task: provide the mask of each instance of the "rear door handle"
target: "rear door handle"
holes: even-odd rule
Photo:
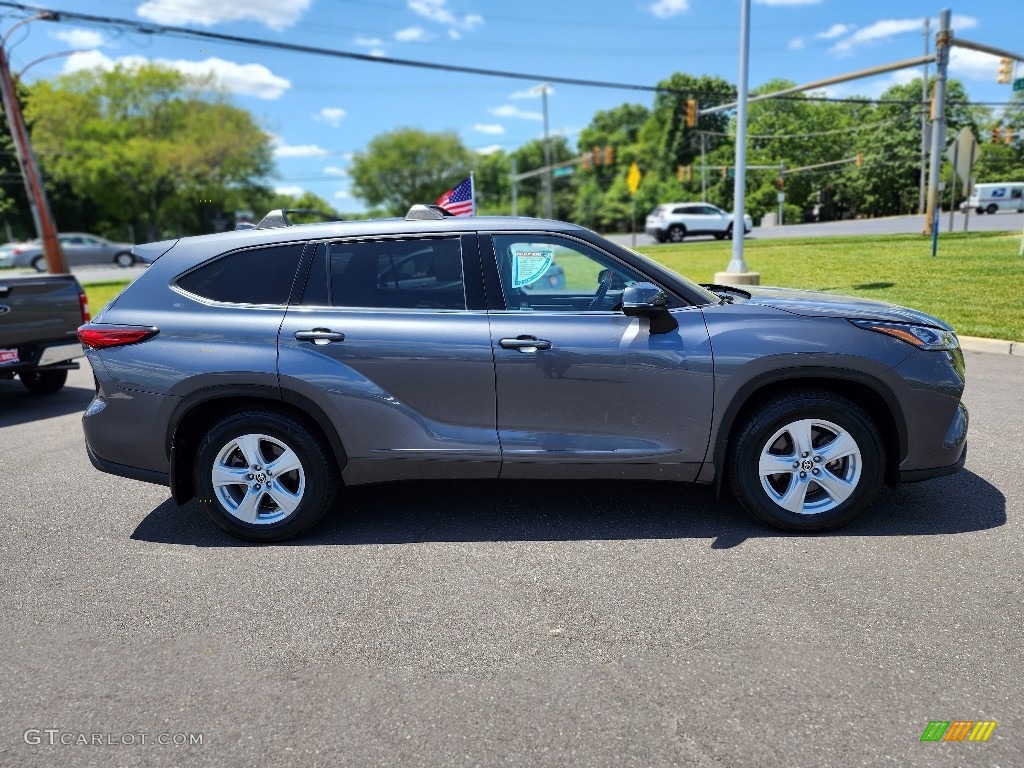
[[[502,348],[519,350],[525,352],[550,349],[552,345],[550,341],[539,339],[532,336],[523,335],[516,338],[511,338],[501,339],[499,343]]]
[[[337,341],[344,341],[345,335],[339,332],[334,332],[326,328],[315,328],[310,330],[296,331],[294,334],[294,338],[299,341],[311,341],[316,345],[323,345]]]

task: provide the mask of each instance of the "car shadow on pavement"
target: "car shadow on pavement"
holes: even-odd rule
[[[729,549],[753,538],[802,536],[777,530],[750,518],[729,494],[717,499],[711,487],[613,481],[437,481],[393,483],[343,490],[334,508],[309,532],[282,545],[355,545],[436,542],[598,540],[709,538],[713,549]],[[1006,522],[1006,499],[996,487],[968,470],[954,476],[882,491],[864,515],[837,531],[811,535],[836,536],[897,536],[965,533],[999,527]],[[158,543],[217,547],[248,546],[214,526],[194,500],[179,508],[169,498],[140,522],[131,539]]]
[[[94,394],[94,389],[68,385],[54,394],[36,395],[28,392],[19,380],[0,380],[0,428],[67,415],[76,412],[85,412]]]

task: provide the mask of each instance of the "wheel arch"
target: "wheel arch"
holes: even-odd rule
[[[181,505],[195,496],[193,467],[198,446],[210,426],[231,414],[256,408],[275,411],[295,419],[305,426],[331,452],[340,472],[347,464],[347,456],[342,441],[333,428],[327,427],[331,422],[319,406],[304,395],[267,386],[229,386],[204,389],[184,398],[175,411],[169,423],[165,447],[170,463],[170,486],[172,498],[176,504]]]
[[[876,425],[882,438],[886,453],[885,482],[894,485],[898,480],[900,463],[906,454],[908,440],[904,415],[896,397],[885,384],[866,374],[853,370],[812,367],[790,369],[766,372],[745,383],[731,400],[718,427],[713,448],[712,460],[715,471],[714,482],[716,494],[720,494],[725,474],[729,446],[744,422],[744,417],[766,400],[790,390],[813,388],[828,390],[845,398],[864,410]]]

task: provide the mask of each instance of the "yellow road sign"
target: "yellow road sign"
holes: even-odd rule
[[[630,167],[627,177],[627,184],[631,194],[635,195],[638,189],[641,179],[641,172],[636,162],[633,162]]]

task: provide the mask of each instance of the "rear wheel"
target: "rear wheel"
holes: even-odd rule
[[[117,266],[124,268],[131,267],[134,263],[134,258],[130,252],[122,252],[115,255],[114,262]]]
[[[47,371],[42,371],[37,369],[19,373],[19,378],[25,388],[33,394],[52,394],[57,392],[65,385],[68,373],[67,369]]]
[[[197,451],[194,472],[197,496],[204,510],[218,526],[238,537],[255,542],[275,542],[297,535],[316,524],[333,502],[338,486],[338,473],[327,452],[310,430],[295,419],[272,411],[254,410],[237,413],[222,420],[207,433]]]
[[[733,224],[729,224],[726,230],[725,235],[726,238],[731,240],[733,237]]]
[[[668,239],[672,242],[681,242],[685,239],[686,233],[685,227],[679,224],[671,226],[668,230]]]
[[[44,256],[40,255],[32,259],[31,266],[38,272],[43,273],[47,271],[46,261]]]
[[[993,214],[997,213],[998,209],[997,204],[989,204],[986,209],[987,214]]]
[[[730,474],[732,489],[743,506],[755,517],[779,528],[798,531],[825,530],[841,526],[860,514],[873,499],[882,480],[885,460],[884,448],[877,429],[869,417],[853,403],[828,391],[802,390],[779,396],[761,405],[746,420],[731,451]]]

